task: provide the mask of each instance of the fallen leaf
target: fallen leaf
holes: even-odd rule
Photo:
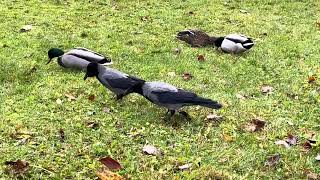
[[[99,126],[100,125],[96,122],[92,121],[88,121],[87,123],[86,121],[86,127],[94,129],[97,129]]]
[[[94,101],[95,99],[95,95],[92,94],[93,95],[91,95],[87,98],[91,101]]]
[[[56,101],[57,104],[61,105],[62,104],[62,100],[58,98]]]
[[[140,18],[140,20],[145,22],[151,19],[150,18],[149,16],[144,16]]]
[[[87,114],[88,116],[95,115],[97,113],[94,111],[88,111]]]
[[[246,10],[241,9],[240,12],[246,14],[248,14],[248,11]]]
[[[315,158],[317,161],[320,161],[320,153],[318,154],[317,155]]]
[[[189,80],[193,77],[191,73],[185,72],[185,74],[184,72],[182,76],[184,80]]]
[[[236,94],[236,96],[238,99],[245,100],[247,97],[240,94]]]
[[[155,147],[151,145],[145,145],[143,148],[143,152],[149,155],[160,155],[163,153]]]
[[[233,137],[227,134],[224,134],[223,132],[222,137],[223,141],[226,142],[232,142],[233,141]]]
[[[110,171],[111,170],[104,169],[102,170],[97,172],[96,175],[102,180],[123,180],[124,178],[118,174]]]
[[[293,134],[288,134],[288,136],[286,140],[286,141],[290,146],[295,145],[297,144],[298,140],[297,136],[291,135]]]
[[[311,150],[312,146],[309,141],[306,141],[303,145],[304,152],[305,151],[307,151]]]
[[[68,99],[68,101],[76,100],[76,97],[71,94],[65,94],[65,95]]]
[[[308,83],[314,83],[316,80],[317,79],[316,76],[312,75],[314,76],[309,76],[308,79]]]
[[[24,25],[20,30],[20,32],[26,32],[31,30],[32,29],[32,25]]]
[[[8,169],[11,173],[16,174],[22,174],[28,171],[29,167],[29,163],[25,161],[21,160],[16,160],[18,161],[7,161],[6,160],[5,165],[7,165],[9,169]]]
[[[228,161],[228,158],[225,157],[218,160],[219,163],[224,163]]]
[[[282,145],[287,148],[290,148],[290,146],[286,141],[282,140],[279,140],[274,143],[277,145]]]
[[[273,167],[277,165],[279,163],[280,159],[280,154],[276,154],[274,155],[273,155],[267,158],[267,161],[265,162],[265,166]]]
[[[103,107],[102,111],[106,113],[110,113],[110,108],[107,107]]]
[[[176,76],[175,72],[168,72],[168,74],[167,75],[172,77]]]
[[[122,168],[119,162],[118,162],[110,157],[104,157],[103,159],[102,157],[99,161],[107,167],[108,169],[113,170],[118,170],[122,169]]]
[[[197,57],[198,61],[202,62],[205,61],[205,56],[201,54],[200,53]]]
[[[60,140],[62,142],[64,142],[65,138],[65,134],[63,129],[61,129],[59,130]]]
[[[185,170],[190,169],[192,167],[192,163],[190,163],[180,166],[178,166],[178,169],[182,171]]]
[[[273,87],[266,85],[261,87],[261,91],[262,93],[267,95],[272,93],[273,91]]]
[[[316,173],[310,172],[308,173],[307,174],[307,179],[310,180],[317,180],[318,179],[318,175]]]
[[[176,48],[172,51],[176,54],[180,54],[182,50],[181,48]]]
[[[249,132],[254,132],[261,131],[264,127],[266,123],[264,120],[258,119],[253,119],[250,124],[245,125],[244,129],[245,127],[245,131],[246,130]]]
[[[211,114],[207,115],[206,119],[209,120],[216,121],[220,121],[224,118],[221,116],[219,116],[215,114]]]

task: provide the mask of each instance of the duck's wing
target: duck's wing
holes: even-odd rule
[[[98,53],[88,49],[84,48],[83,48],[77,47],[79,48],[75,48],[67,52],[66,54],[69,54],[86,60],[90,62],[95,62],[100,64],[111,63],[111,59],[110,58]]]
[[[243,43],[249,40],[249,38],[243,35],[235,34],[229,34],[231,35],[227,35],[225,38],[236,43]]]

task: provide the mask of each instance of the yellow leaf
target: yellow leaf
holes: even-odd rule
[[[110,171],[106,169],[103,170],[96,173],[96,175],[102,180],[123,180],[124,178],[118,174]]]

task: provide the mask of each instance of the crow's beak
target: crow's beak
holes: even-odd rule
[[[52,59],[53,58],[49,58],[49,60],[46,64],[46,65],[50,63]]]
[[[84,80],[86,80],[88,76],[87,73],[86,75],[85,73]]]

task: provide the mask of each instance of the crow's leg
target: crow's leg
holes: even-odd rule
[[[170,120],[175,113],[177,111],[173,110],[169,110],[169,108],[166,114],[167,115],[169,111],[170,113],[170,114],[167,118],[167,120]]]
[[[170,111],[169,108],[165,115],[167,116]]]
[[[117,96],[116,94],[116,99],[117,101],[122,99],[124,96],[123,94],[118,94]]]
[[[189,114],[187,112],[183,111],[179,111],[179,115],[180,114],[188,120],[192,119],[191,118]]]

